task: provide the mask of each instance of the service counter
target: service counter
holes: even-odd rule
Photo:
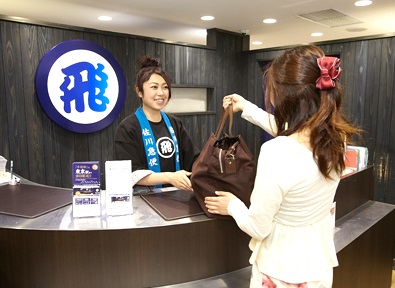
[[[234,221],[228,220],[217,221],[201,215],[169,221],[165,220],[138,196],[133,196],[134,214],[122,216],[106,216],[104,211],[103,217],[73,218],[71,204],[36,218],[30,219],[0,214],[0,287],[58,288],[67,287],[152,287],[185,282],[230,272],[247,266],[249,253],[247,245],[249,240],[247,235],[240,231]]]
[[[169,221],[165,220],[138,196],[133,196],[134,214],[122,216],[108,216],[81,218],[73,218],[71,204],[33,219],[24,218],[0,214],[0,287],[35,288],[92,287],[131,288],[148,287],[230,287],[239,288],[248,287],[250,268],[248,261],[250,254],[248,247],[249,237],[238,228],[234,221],[209,219],[204,215],[190,217]],[[394,247],[394,234],[395,206],[364,199],[345,203],[346,208],[337,199],[337,209],[344,215],[336,220],[335,239],[340,265],[335,271],[334,287],[386,287],[384,286],[346,286],[340,284],[348,279],[355,279],[355,269],[361,269],[357,277],[377,279],[372,273],[377,274],[387,282],[388,265],[392,266],[392,255]],[[356,195],[372,195],[373,183],[373,167],[351,174],[340,181],[338,192]]]

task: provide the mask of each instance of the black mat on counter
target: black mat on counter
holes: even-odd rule
[[[140,195],[152,208],[166,220],[172,220],[204,214],[198,203],[193,193],[189,191],[185,190],[174,190],[170,191],[155,193],[149,193]]]
[[[0,185],[0,213],[5,214],[27,218],[34,218],[72,203],[72,190],[70,189],[36,185],[20,184],[16,185]]]

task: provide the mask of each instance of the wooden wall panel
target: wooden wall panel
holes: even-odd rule
[[[189,116],[181,115],[177,115],[183,122],[187,131],[190,136],[194,141],[194,142],[199,148],[203,148],[205,144],[210,136],[215,131],[217,124],[215,115],[211,114],[205,114],[201,115]]]
[[[4,136],[4,138],[9,140],[10,154],[15,164],[18,163],[21,169],[28,171],[28,162],[23,160],[28,159],[28,154],[26,134],[26,117],[23,85],[20,85],[23,83],[22,68],[21,41],[20,35],[21,25],[15,26],[8,22],[1,31],[1,35],[3,44],[2,50],[4,62],[4,81],[6,105],[7,109],[7,118],[5,123],[1,125],[7,125],[8,129]]]
[[[45,175],[43,172],[44,159],[43,132],[41,124],[41,116],[38,112],[41,108],[35,93],[35,89],[34,85],[35,81],[35,72],[34,67],[37,67],[39,62],[38,53],[37,28],[36,26],[28,25],[21,25],[21,46],[26,48],[21,51],[22,59],[23,90],[25,91],[26,118],[26,122],[31,124],[30,129],[27,129],[27,135],[28,143],[27,147],[28,149],[29,159],[35,159],[35,161],[29,161],[29,171],[37,171],[37,173],[30,173],[30,179],[35,182],[45,182]]]
[[[45,177],[45,182],[47,185],[58,186],[62,187],[64,182],[71,183],[71,164],[74,160],[73,159],[75,148],[74,142],[75,138],[73,133],[62,128],[53,122],[45,113],[39,105],[40,109],[37,111],[41,114],[42,123],[40,129],[42,129],[43,133],[44,162],[42,163],[42,167],[36,167]],[[82,34],[77,34],[73,32],[69,33],[66,30],[37,26],[38,56],[38,61],[51,49],[56,45],[63,41],[82,38]],[[36,70],[38,68],[33,66],[32,69]],[[70,168],[67,170],[66,162]],[[34,95],[35,99],[37,99],[36,93]],[[34,159],[29,158],[29,162]],[[25,177],[23,173],[21,176]]]
[[[394,51],[395,37],[383,39],[380,78],[380,91],[379,95],[381,104],[380,106],[378,115],[379,121],[378,127],[382,127],[382,133],[378,139],[380,142],[380,165],[376,162],[378,167],[382,168],[380,172],[380,186],[378,190],[385,192],[378,195],[381,201],[392,203],[395,203],[395,131],[394,133],[395,125],[395,58]]]
[[[2,48],[0,54],[0,104],[1,136],[0,155],[14,161],[16,173],[33,181],[44,184],[63,187],[71,187],[71,163],[76,161],[99,160],[103,170],[105,161],[113,159],[113,137],[116,127],[123,118],[132,113],[140,104],[134,91],[135,75],[138,68],[138,56],[145,54],[150,54],[161,59],[163,65],[176,85],[204,86],[211,87],[208,106],[215,114],[184,115],[180,116],[187,125],[188,131],[201,148],[216,126],[218,118],[222,111],[222,99],[225,94],[238,93],[259,106],[263,107],[261,73],[258,61],[271,60],[283,52],[285,48],[250,51],[242,52],[243,37],[235,33],[212,29],[208,30],[208,47],[201,47],[167,43],[147,38],[79,29],[64,29],[38,25],[23,24],[16,22],[0,19],[0,43]],[[118,118],[104,130],[89,134],[80,134],[67,131],[53,122],[43,111],[37,99],[34,84],[34,74],[40,60],[51,48],[60,43],[72,39],[83,39],[95,41],[109,50],[121,65],[126,79],[127,87],[125,104]],[[394,174],[395,140],[393,129],[395,125],[394,104],[395,53],[393,51],[395,37],[319,44],[327,54],[341,54],[343,71],[341,79],[345,91],[344,109],[350,116],[350,121],[356,121],[366,132],[358,144],[367,146],[369,150],[369,163],[375,166],[375,195],[373,199],[395,204],[395,178]],[[262,140],[262,131],[246,121],[237,119],[234,125],[233,133],[242,135],[248,144],[254,155],[258,156]]]
[[[389,146],[388,152],[389,156],[389,161],[388,165],[389,169],[388,174],[388,181],[386,189],[386,193],[384,193],[384,202],[391,203],[395,203],[395,148],[395,96],[395,54],[393,49],[395,46],[395,38],[389,38],[387,44],[386,49],[388,57],[388,74],[387,79],[389,87],[389,94],[391,99],[391,103],[390,107],[391,113],[389,124],[390,129]]]
[[[8,124],[7,101],[5,80],[6,70],[5,68],[7,64],[6,63],[7,58],[5,53],[6,49],[5,50],[6,44],[6,38],[2,36],[5,35],[5,25],[1,25],[0,28],[0,67],[4,68],[0,70],[0,137],[1,141],[0,146],[1,156],[10,155],[10,152],[8,132],[9,127]]]
[[[225,95],[236,93],[240,94],[246,97],[247,91],[245,83],[247,80],[247,72],[248,70],[245,64],[246,56],[242,53],[243,45],[243,38],[239,36],[215,29],[209,30],[208,45],[215,47],[217,52],[216,57],[212,62],[213,68],[208,70],[210,70],[214,72],[212,79],[214,79],[215,85],[214,97],[216,98],[217,103],[215,111],[217,118],[220,116],[223,110],[222,105],[222,100]],[[232,134],[237,135],[241,135],[253,153],[252,145],[254,145],[254,141],[247,137],[247,128],[250,124],[241,119],[239,113],[235,115],[233,123]],[[227,126],[224,127],[227,131]]]
[[[37,25],[24,24],[0,19],[1,66],[0,71],[1,137],[0,155],[14,161],[14,169],[16,173],[35,182],[60,187],[71,187],[71,163],[77,161],[100,161],[103,176],[106,160],[113,160],[113,141],[116,128],[121,121],[139,107],[140,103],[134,91],[135,75],[139,67],[138,59],[140,55],[149,54],[160,59],[175,84],[212,87],[213,82],[210,62],[217,56],[214,49],[194,47],[166,43],[145,38],[135,38],[113,33],[102,33],[80,29],[66,29]],[[92,40],[110,51],[122,67],[127,84],[125,104],[119,116],[111,125],[100,131],[87,134],[80,134],[66,130],[53,122],[42,109],[35,91],[35,74],[41,58],[56,45],[62,42],[75,39]],[[216,115],[208,113],[200,115],[182,115],[183,120],[193,125],[188,128],[191,135],[196,135],[196,142],[202,145],[213,129],[209,126],[216,122]],[[209,103],[215,110],[217,98],[214,103]]]

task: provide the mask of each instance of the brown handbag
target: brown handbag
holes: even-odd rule
[[[253,155],[244,141],[241,136],[232,136],[231,132],[233,119],[233,111],[231,105],[228,108],[223,110],[216,132],[211,135],[196,161],[194,163],[192,167],[191,183],[197,200],[201,208],[208,217],[215,218],[230,218],[230,216],[225,216],[209,213],[204,203],[205,196],[216,196],[215,191],[227,191],[233,193],[249,207],[250,203],[250,198],[254,183],[256,172],[256,164]],[[229,117],[229,129],[228,134],[224,134],[220,137],[222,131]]]

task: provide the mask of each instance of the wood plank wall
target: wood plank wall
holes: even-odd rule
[[[147,38],[97,32],[80,29],[70,29],[29,24],[0,20],[0,119],[1,123],[0,134],[0,155],[14,162],[14,171],[23,177],[38,183],[62,187],[71,187],[71,164],[75,161],[100,161],[103,175],[105,160],[113,160],[113,141],[116,128],[122,119],[136,110],[140,103],[134,91],[135,75],[138,68],[138,56],[149,54],[160,59],[163,66],[171,76],[174,84],[214,87],[210,107],[215,111],[217,102],[215,90],[216,49],[164,43]],[[35,72],[40,60],[51,48],[60,43],[71,39],[83,39],[93,41],[109,50],[121,65],[127,81],[127,95],[124,107],[117,119],[111,125],[100,131],[88,134],[79,134],[64,129],[53,122],[42,109],[38,100],[34,86]],[[200,114],[179,116],[185,123],[191,136],[200,148],[203,144],[215,128],[217,119],[215,113],[204,113]],[[227,78],[222,84],[226,86],[226,82],[234,82]],[[230,71],[236,70],[229,66]]]
[[[104,162],[113,158],[113,136],[120,121],[135,110],[139,104],[134,93],[134,76],[138,66],[137,57],[144,54],[150,54],[161,59],[164,67],[170,73],[174,84],[214,87],[209,107],[215,114],[180,115],[195,142],[201,148],[215,127],[222,108],[222,96],[237,92],[260,107],[263,103],[262,96],[261,71],[258,61],[272,60],[285,50],[281,48],[241,52],[245,44],[241,35],[213,29],[208,31],[208,46],[195,46],[164,42],[149,38],[66,27],[52,27],[34,24],[21,23],[0,19],[0,140],[0,155],[14,160],[16,173],[35,182],[62,187],[71,187],[71,163],[75,161],[97,160],[101,162],[101,168],[104,172]],[[42,110],[35,93],[34,80],[36,68],[43,55],[58,43],[74,39],[84,39],[93,41],[108,49],[118,61],[123,69],[127,83],[127,98],[122,112],[112,125],[101,131],[89,134],[78,134],[65,130],[53,122]],[[344,109],[348,112],[352,121],[356,121],[366,132],[363,139],[357,144],[369,147],[369,163],[375,166],[375,200],[395,204],[395,135],[391,128],[395,126],[394,57],[395,37],[385,37],[375,39],[319,44],[327,54],[341,54],[343,71],[341,79],[345,89]],[[262,141],[262,131],[246,121],[240,121],[236,114],[233,133],[242,135],[254,153],[257,157]]]

